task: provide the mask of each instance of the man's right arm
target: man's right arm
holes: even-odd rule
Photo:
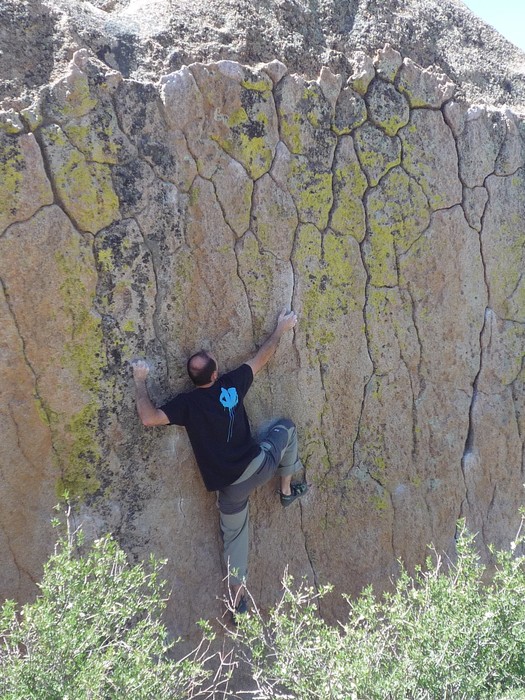
[[[133,363],[133,376],[135,384],[137,412],[143,425],[147,427],[167,425],[171,422],[163,411],[155,407],[150,399],[146,384],[146,379],[149,373],[149,367],[145,361],[140,360]]]
[[[284,333],[294,328],[297,322],[297,316],[295,312],[283,310],[279,315],[276,326],[273,332],[270,336],[259,349],[255,356],[245,362],[251,367],[254,376],[265,366],[274,354],[281,338]]]

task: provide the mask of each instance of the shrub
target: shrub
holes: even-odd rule
[[[291,578],[286,578],[282,598],[265,621],[256,609],[242,619],[236,636],[241,654],[248,666],[257,688],[252,696],[260,700],[439,700],[525,699],[525,559],[515,554],[521,538],[514,542],[510,552],[495,552],[496,570],[489,584],[483,583],[488,572],[479,560],[473,537],[460,522],[457,544],[457,559],[445,568],[441,558],[435,553],[428,559],[425,570],[418,569],[412,578],[403,568],[393,591],[377,598],[369,587],[355,600],[349,600],[348,619],[337,628],[325,623],[318,613],[318,602],[327,589],[317,592],[304,585],[294,588]]]
[[[168,698],[172,700],[212,696],[214,682],[205,666],[211,638],[204,639],[198,649],[178,662],[168,657],[172,646],[160,617],[165,604],[163,594],[164,584],[160,578],[161,563],[152,558],[148,565],[131,565],[119,545],[109,535],[97,540],[82,554],[78,553],[79,534],[62,537],[45,567],[39,595],[33,603],[24,605],[20,612],[12,601],[4,603],[0,615],[0,697],[4,700],[109,700],[113,698],[135,700]],[[207,680],[212,686],[205,690]]]

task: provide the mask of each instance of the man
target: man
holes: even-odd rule
[[[186,428],[205,486],[210,491],[217,491],[224,548],[224,557],[233,591],[233,604],[237,613],[247,610],[243,586],[247,576],[248,548],[248,500],[251,492],[277,474],[280,478],[280,502],[285,507],[307,492],[306,482],[292,484],[292,475],[303,468],[298,456],[296,430],[293,422],[285,418],[274,423],[259,443],[253,438],[243,402],[255,376],[271,359],[283,334],[295,327],[297,320],[296,313],[283,311],[279,316],[274,331],[253,357],[236,369],[219,377],[217,360],[211,353],[201,350],[190,357],[187,364],[188,373],[195,386],[192,391],[178,395],[160,408],[156,408],[150,400],[146,385],[149,368],[144,361],[134,362],[133,373],[136,389],[136,403],[139,416],[144,426],[179,425]]]

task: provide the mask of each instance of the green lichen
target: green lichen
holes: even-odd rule
[[[333,180],[334,200],[330,223],[331,228],[338,233],[352,235],[358,242],[362,241],[365,235],[365,214],[362,199],[367,187],[367,181],[356,161],[352,161],[342,166],[336,167]]]
[[[301,280],[298,290],[307,337],[307,346],[315,349],[321,361],[328,359],[331,344],[336,340],[333,323],[359,308],[358,300],[363,292],[358,289],[357,264],[357,255],[353,251],[349,239],[329,231],[323,237],[313,225],[304,225],[299,229],[294,254],[293,262],[297,277]]]
[[[440,173],[436,171],[444,165],[442,156],[433,152],[433,148],[428,145],[425,133],[418,136],[416,125],[412,124],[403,129],[399,134],[403,144],[403,166],[407,173],[414,178],[421,187],[428,200],[430,208],[434,211],[445,208],[449,208],[456,201],[451,201],[450,195],[446,196],[439,189]],[[451,137],[449,148],[451,158],[454,152],[454,148]],[[461,195],[459,190],[457,196],[459,201]]]
[[[110,248],[102,249],[98,250],[97,257],[100,266],[104,272],[112,272],[114,269],[114,265],[112,252]]]
[[[326,99],[317,83],[312,83],[304,87],[301,96],[297,99],[293,109],[288,109],[281,104],[278,109],[281,137],[291,152],[295,154],[303,154],[310,150],[312,139],[316,131],[325,127],[329,130],[331,113]]]
[[[25,163],[21,152],[17,146],[16,140],[5,138],[0,143],[0,181],[2,185],[0,188],[0,223],[6,226],[10,220],[9,213],[18,209],[19,204],[18,202],[24,179],[23,175]]]
[[[252,228],[263,249],[275,252],[282,258],[288,258],[291,252],[293,238],[298,222],[296,208],[290,195],[279,188],[269,176],[265,176],[260,183],[252,213]]]
[[[100,483],[97,477],[97,466],[100,462],[101,456],[100,448],[94,439],[97,429],[99,406],[93,401],[76,413],[65,423],[64,439],[56,447],[58,457],[63,467],[61,476],[57,484],[57,494],[59,498],[63,498],[67,495],[68,499],[81,499],[96,492],[100,487]]]
[[[212,139],[216,141],[221,148],[233,158],[243,165],[252,179],[256,180],[264,174],[269,171],[273,158],[273,152],[267,142],[267,133],[269,122],[268,114],[264,111],[267,105],[268,101],[272,99],[271,93],[255,93],[260,96],[261,102],[240,107],[229,115],[226,123],[228,134],[218,133],[212,134]]]
[[[258,240],[250,232],[244,236],[237,253],[241,275],[245,286],[253,321],[253,332],[257,338],[263,333],[268,314],[268,301],[274,297],[276,269],[275,259],[272,254],[260,252]]]
[[[75,65],[71,74],[58,83],[55,89],[56,93],[54,101],[54,109],[59,111],[67,119],[77,118],[86,114],[97,106],[98,102],[97,98],[92,96],[87,75],[82,72]]]
[[[258,78],[260,79],[255,78],[251,79],[246,78],[241,81],[241,86],[248,90],[252,90],[258,92],[266,92],[272,89],[273,85],[269,78]]]
[[[92,283],[88,281],[93,272],[89,251],[81,245],[80,239],[76,238],[71,241],[69,250],[57,252],[55,258],[61,277],[59,291],[63,307],[70,319],[70,337],[64,346],[62,365],[78,381],[79,393],[86,397],[85,406],[71,416],[52,416],[51,427],[54,437],[54,449],[61,475],[57,488],[59,493],[67,492],[71,496],[82,498],[98,489],[99,485],[96,475],[101,455],[98,437],[98,417],[101,407],[101,393],[102,373],[105,366],[105,359],[102,330],[100,320],[91,310],[94,294]]]
[[[273,89],[273,82],[267,74],[256,69],[252,69],[247,66],[243,66],[243,77],[239,84],[246,90],[258,93],[270,93]]]
[[[392,136],[396,135],[400,128],[406,125],[407,120],[403,115],[393,114],[388,117],[377,120],[376,119],[376,123],[381,126],[387,135]]]
[[[397,250],[405,252],[428,226],[430,222],[430,210],[428,201],[421,187],[400,168],[395,168],[386,175],[378,186],[371,191],[367,201],[367,211],[370,231],[378,237],[377,246],[389,245],[388,235],[394,236]]]
[[[23,125],[18,114],[12,109],[4,111],[0,111],[0,132],[11,135],[18,134],[23,132]]]
[[[289,113],[279,110],[279,120],[282,140],[285,142],[291,153],[300,154],[302,151],[301,126],[303,119],[301,115],[297,112]]]
[[[319,115],[312,111],[312,112],[307,112],[306,117],[309,123],[315,128],[319,128],[320,126],[320,120]]]
[[[104,164],[86,162],[84,155],[70,144],[63,131],[58,126],[51,126],[42,130],[46,149],[50,162],[56,189],[67,212],[77,224],[81,230],[95,233],[119,218],[119,201],[112,185],[110,168]]]
[[[62,252],[56,252],[55,257],[58,268],[63,276],[59,287],[63,305],[71,319],[71,340],[66,343],[63,362],[74,370],[83,389],[98,394],[100,376],[105,363],[104,359],[102,330],[99,317],[94,315],[91,309],[94,293],[88,289],[83,281],[86,277],[86,270],[91,275],[84,251],[77,245],[66,255]]]
[[[355,197],[346,190],[341,190],[335,198],[335,204],[332,213],[330,223],[331,227],[338,233],[350,235],[359,242],[362,241],[365,235],[365,213],[363,204],[361,198]]]
[[[128,333],[135,333],[136,331],[136,325],[134,321],[130,319],[124,322],[121,327],[123,332]]]
[[[390,509],[390,498],[387,492],[383,491],[381,493],[377,493],[373,495],[370,499],[372,507],[376,510],[380,512],[384,512]]]
[[[423,485],[422,477],[416,474],[411,476],[410,476],[409,480],[411,485],[415,488],[418,489]]]
[[[330,115],[327,103],[320,87],[317,83],[311,83],[304,89],[301,104],[300,110],[304,115],[312,127],[319,128],[323,124],[328,124],[328,120]]]
[[[366,173],[371,186],[376,186],[384,175],[401,163],[401,145],[399,140],[384,141],[385,148],[369,149],[367,141],[361,137],[361,131],[357,132],[355,141],[358,158],[361,166]]]
[[[387,230],[374,230],[369,235],[364,250],[365,263],[369,273],[371,285],[377,287],[388,287],[398,285],[398,277],[396,261],[396,253],[394,243],[394,238],[391,232]]]
[[[116,139],[116,126],[114,117],[109,111],[98,111],[64,126],[64,131],[73,145],[85,155],[88,160],[100,163],[116,164],[118,160],[118,155],[121,149],[121,145]]]
[[[320,230],[327,227],[331,208],[333,203],[332,181],[333,176],[331,171],[325,172],[313,169],[307,160],[298,156],[293,156],[290,165],[288,187],[297,208],[300,220],[305,223],[315,224]]]
[[[488,211],[488,218],[481,235],[484,248],[492,254],[486,256],[487,265],[486,269],[492,305],[500,317],[525,323],[525,285],[523,279],[523,265],[525,246],[525,232],[523,226],[522,203],[522,194],[525,183],[525,172],[519,171],[521,176],[514,176],[501,182],[505,189],[502,201],[516,203]],[[502,190],[492,191],[495,200]],[[508,192],[509,183],[513,189]]]

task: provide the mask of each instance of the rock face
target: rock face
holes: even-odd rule
[[[129,362],[145,355],[152,368],[150,391],[158,404],[188,386],[184,361],[195,348],[212,348],[226,370],[247,358],[270,331],[282,306],[296,308],[301,322],[254,384],[247,402],[255,429],[277,414],[295,419],[311,491],[301,503],[283,511],[270,484],[252,499],[251,591],[263,607],[275,601],[284,567],[315,584],[332,582],[338,595],[324,601],[324,614],[336,617],[344,607],[339,592],[356,593],[367,583],[385,588],[402,558],[409,568],[424,561],[429,541],[453,556],[456,521],[461,515],[477,533],[483,557],[489,558],[488,545],[506,546],[518,528],[524,467],[525,403],[525,263],[525,126],[517,113],[464,100],[450,79],[436,68],[424,68],[388,45],[376,52],[348,54],[348,72],[322,67],[312,80],[276,60],[246,65],[230,60],[191,63],[147,81],[125,77],[84,47],[64,69],[39,65],[33,76],[39,94],[30,103],[31,83],[24,93],[12,68],[12,103],[0,115],[0,271],[2,439],[0,457],[4,486],[0,494],[0,595],[27,599],[52,547],[51,508],[63,492],[80,501],[79,517],[89,535],[112,531],[134,557],[165,556],[172,593],[167,617],[175,634],[188,634],[197,618],[219,616],[222,570],[215,498],[202,485],[183,429],[144,429],[136,417]],[[97,11],[86,2],[78,10],[94,16],[136,10],[137,3],[105,2]],[[37,12],[36,3],[21,3],[18,12]],[[53,19],[42,7],[42,33]]]
[[[347,77],[356,72],[366,76],[371,55],[387,42],[420,66],[435,65],[458,85],[470,100],[509,105],[522,109],[525,101],[525,55],[477,17],[459,0],[324,0],[320,3],[308,0],[129,0],[3,0],[0,4],[0,100],[26,96],[61,74],[76,49],[85,48],[127,78],[155,82],[163,75],[195,62],[233,60],[250,65],[279,58],[291,71],[315,80],[322,65]],[[377,67],[385,78],[399,67],[394,60]],[[362,51],[361,61],[351,57],[354,51]]]

